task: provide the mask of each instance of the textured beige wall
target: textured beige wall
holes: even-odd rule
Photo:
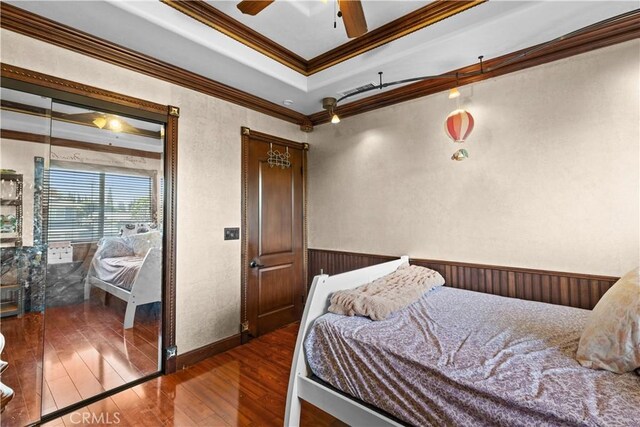
[[[296,126],[244,108],[38,41],[2,29],[1,36],[1,60],[7,63],[160,103],[175,105],[182,109],[179,126],[177,280],[177,344],[180,354],[239,332],[240,312],[240,241],[223,241],[223,227],[239,226],[241,221],[241,151],[240,126],[247,126],[253,129],[298,141],[304,141],[306,137]]]
[[[637,40],[461,88],[463,105],[475,116],[477,126],[466,143],[471,159],[456,163],[449,158],[457,148],[443,132],[443,121],[457,103],[442,93],[345,119],[338,125],[320,125],[309,137],[309,247],[483,263],[586,273],[620,275],[639,264],[639,90],[640,44]]]

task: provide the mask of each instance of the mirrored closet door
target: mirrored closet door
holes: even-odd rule
[[[54,101],[52,105],[51,144],[48,180],[49,193],[46,218],[48,250],[45,304],[43,414],[47,414],[156,372],[160,370],[162,277],[163,125],[112,113]]]
[[[9,363],[2,374],[3,392],[9,394],[2,417],[2,425],[26,425],[52,413],[158,372],[162,369],[162,318],[163,260],[164,124],[2,88],[2,325],[4,344],[0,357]]]

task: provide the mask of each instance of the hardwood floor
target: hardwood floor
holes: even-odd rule
[[[28,313],[21,317],[3,318],[0,327],[7,342],[2,356],[10,365],[2,375],[2,381],[14,390],[15,396],[2,415],[2,427],[22,426],[40,420],[40,412],[47,414],[131,381],[158,371],[158,334],[160,324],[159,317],[151,305],[138,308],[134,328],[123,330],[123,313],[120,305],[104,306],[94,294],[90,302],[60,307],[47,308],[45,316],[39,313]]]
[[[22,426],[37,421],[40,417],[42,365],[43,327],[44,320],[42,314],[36,313],[29,313],[21,318],[9,317],[0,319],[0,330],[5,338],[5,347],[2,353],[1,358],[10,364],[2,374],[2,382],[14,390],[14,397],[0,417],[2,426]]]
[[[297,323],[264,335],[246,344],[210,358],[176,373],[154,379],[105,399],[64,417],[45,424],[47,426],[76,426],[82,423],[105,424],[124,426],[282,426],[283,422],[289,374],[298,328]],[[313,406],[305,404],[302,413],[302,424],[308,426],[343,426],[344,424]]]

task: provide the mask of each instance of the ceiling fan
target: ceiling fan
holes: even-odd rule
[[[340,10],[338,16],[342,17],[348,38],[353,38],[358,37],[366,33],[368,29],[361,2],[360,0],[337,0]],[[275,0],[242,0],[237,6],[242,13],[254,16],[271,4]]]

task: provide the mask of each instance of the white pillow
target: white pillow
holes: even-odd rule
[[[594,308],[588,320],[580,340],[576,358],[583,366],[594,369],[603,369],[618,373],[632,372],[640,367],[640,268],[636,268],[621,278],[607,291]]]
[[[120,237],[105,237],[100,240],[96,254],[98,259],[118,257],[133,256],[134,252],[133,248],[126,241],[126,240]]]
[[[161,232],[157,231],[152,231],[152,232],[137,234],[128,236],[123,238],[131,247],[133,251],[137,257],[144,257],[151,248],[162,248],[162,236]]]

